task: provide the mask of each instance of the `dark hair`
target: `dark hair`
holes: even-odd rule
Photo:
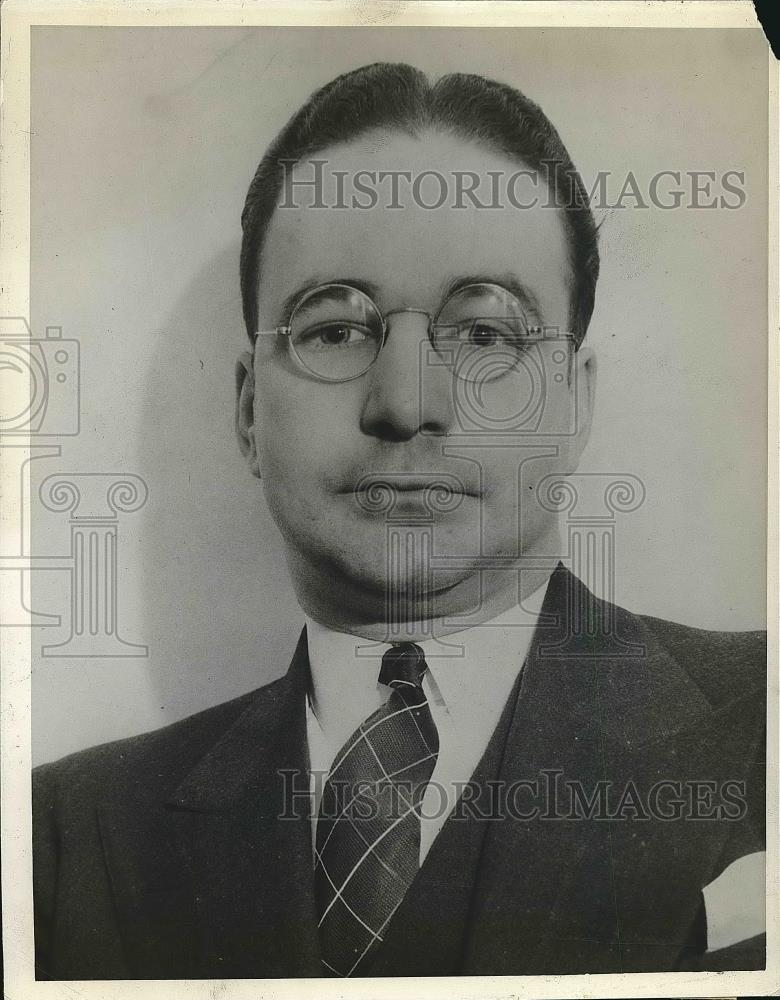
[[[281,191],[286,162],[297,161],[378,128],[418,135],[424,128],[437,128],[483,143],[537,171],[544,170],[552,205],[560,206],[567,234],[572,277],[569,323],[579,345],[586,332],[592,314],[599,268],[598,234],[584,185],[556,130],[540,108],[516,89],[474,74],[449,74],[432,84],[422,71],[405,64],[375,63],[341,75],[314,93],[305,105],[291,118],[263,157],[250,185],[241,219],[243,231],[240,268],[244,318],[250,338],[257,328],[257,282],[264,239]]]

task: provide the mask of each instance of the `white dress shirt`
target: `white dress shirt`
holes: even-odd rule
[[[422,801],[420,864],[482,757],[527,654],[547,588],[547,581],[519,606],[515,606],[491,620],[445,636],[419,642],[429,666],[422,683],[439,736],[439,756]],[[337,753],[364,720],[385,702],[392,689],[378,682],[382,656],[391,646],[327,628],[306,617],[312,688],[307,707],[307,728],[313,807],[313,839],[322,785]]]

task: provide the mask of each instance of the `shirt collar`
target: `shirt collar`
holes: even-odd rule
[[[549,581],[545,582],[519,606],[514,606],[490,620],[448,635],[419,642],[429,668],[424,681],[427,697],[446,710],[455,726],[479,724],[479,720],[491,721],[501,709],[527,653]],[[391,644],[375,642],[323,626],[307,616],[306,620],[311,679],[310,701],[320,726],[327,738],[341,745],[365,718],[386,700],[388,689],[377,681],[382,657]]]

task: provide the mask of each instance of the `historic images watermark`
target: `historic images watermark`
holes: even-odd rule
[[[747,201],[745,170],[731,169],[726,171],[666,169],[647,176],[630,171],[622,175],[601,170],[592,178],[583,178],[584,194],[573,184],[562,188],[552,181],[560,180],[561,167],[557,161],[542,161],[541,169],[490,170],[486,171],[425,169],[420,171],[365,168],[351,171],[331,169],[327,158],[278,161],[283,177],[282,193],[278,206],[279,210],[305,208],[317,209],[400,210],[411,206],[428,210],[519,210],[535,208],[585,208],[585,194],[593,211],[619,210],[628,208],[669,210],[686,209],[741,209]],[[582,199],[576,203],[567,202],[564,192]]]
[[[622,782],[599,780],[588,786],[580,780],[566,779],[563,769],[543,769],[535,777],[508,782],[497,779],[480,784],[473,781],[457,781],[448,786],[434,780],[426,786],[425,800],[415,808],[423,821],[439,819],[451,812],[451,819],[497,821],[660,821],[664,822],[695,821],[737,822],[745,818],[748,809],[745,780],[686,779],[661,778],[646,786],[630,780]],[[325,819],[360,823],[381,817],[399,818],[408,811],[414,798],[415,784],[390,774],[378,781],[346,782],[335,777],[328,779],[332,795]],[[311,816],[329,772],[283,769],[278,772],[281,781],[283,807],[278,817],[287,821]]]

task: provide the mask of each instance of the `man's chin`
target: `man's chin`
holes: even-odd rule
[[[414,601],[435,600],[438,595],[445,595],[475,576],[475,561],[460,553],[452,557],[454,564],[451,568],[434,570],[432,564],[437,559],[423,546],[414,545],[389,552],[384,548],[373,553],[367,547],[357,551],[340,551],[329,560],[326,573],[336,586],[339,580],[346,593],[360,594],[373,601],[383,602],[389,607]]]
[[[292,558],[291,562],[296,590],[307,595],[309,604],[336,603],[370,615],[404,615],[413,613],[412,605],[419,602],[424,613],[428,605],[479,576],[480,551],[479,530],[472,517],[448,524],[392,524],[377,518],[356,518],[351,512],[349,517],[332,517],[316,526],[328,530],[304,534],[300,530],[285,532]]]

